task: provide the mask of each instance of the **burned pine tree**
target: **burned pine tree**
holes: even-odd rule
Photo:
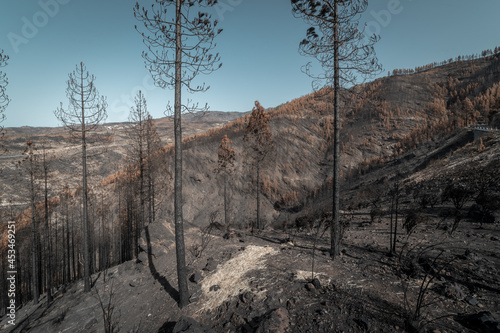
[[[32,273],[31,277],[32,285],[32,293],[34,304],[38,304],[40,293],[40,262],[39,241],[40,241],[37,211],[37,201],[39,198],[39,189],[38,182],[40,175],[40,163],[37,148],[31,139],[29,140],[26,145],[23,155],[26,155],[19,163],[23,173],[25,173],[27,179],[29,191],[30,214],[31,230],[31,263]]]
[[[63,264],[61,273],[63,284],[69,283],[77,278],[75,246],[73,212],[72,205],[74,201],[74,198],[68,184],[66,183],[59,195],[61,209],[62,225],[62,260]],[[55,255],[58,256],[57,241],[56,243]]]
[[[374,45],[378,40],[377,36],[365,36],[364,32],[359,26],[361,14],[365,12],[368,5],[368,0],[291,0],[292,10],[295,16],[303,18],[305,22],[312,26],[307,30],[306,37],[300,44],[299,49],[301,54],[315,58],[321,65],[323,69],[323,74],[314,74],[311,70],[310,62],[305,68],[305,73],[315,79],[313,86],[316,90],[324,86],[333,89],[333,114],[334,118],[333,153],[333,197],[332,208],[331,245],[330,253],[333,259],[340,254],[340,185],[340,89],[359,83],[356,73],[366,77],[379,72],[381,68],[375,56]]]
[[[270,119],[269,115],[258,101],[256,101],[249,120],[243,140],[246,146],[248,157],[247,163],[256,171],[256,194],[257,206],[256,211],[257,227],[258,231],[262,229],[262,225],[260,215],[260,178],[261,168],[264,161],[273,147],[274,144],[269,126]]]
[[[6,86],[8,85],[8,81],[6,75],[6,74],[1,71],[0,72],[0,124],[5,120],[5,116],[4,112],[6,109],[10,101],[6,93]],[[8,56],[4,54],[4,50],[0,49],[0,68],[5,67],[9,58]],[[3,134],[3,128],[4,127],[0,126],[0,138]]]
[[[214,39],[223,31],[217,28],[218,22],[212,19],[211,15],[203,11],[211,8],[216,4],[217,0],[172,0],[166,1],[156,0],[156,4],[148,9],[141,7],[138,2],[134,8],[134,15],[142,24],[144,32],[135,27],[140,32],[147,49],[143,54],[146,65],[152,76],[156,85],[162,88],[171,88],[175,89],[174,112],[175,169],[174,190],[174,211],[177,267],[178,283],[180,299],[179,306],[184,308],[188,303],[188,291],[183,224],[182,201],[182,139],[181,112],[198,109],[196,105],[182,104],[181,94],[183,89],[192,92],[205,92],[209,87],[204,84],[195,85],[194,80],[199,74],[208,74],[219,68],[221,64],[219,55],[211,53],[215,46]]]
[[[156,203],[158,186],[167,182],[158,182],[160,176],[166,177],[161,179],[169,179],[170,175],[164,162],[165,158],[161,140],[159,136],[151,115],[148,115],[146,122],[146,168],[147,194],[146,199],[148,207],[148,224],[153,223],[156,219],[156,213],[157,207]]]
[[[135,107],[132,108],[129,115],[129,121],[131,122],[128,133],[129,138],[132,143],[129,147],[129,157],[132,168],[137,168],[139,199],[139,217],[135,220],[136,224],[134,227],[134,257],[137,258],[139,253],[139,248],[138,244],[141,231],[145,223],[145,181],[147,145],[146,137],[147,133],[147,120],[149,115],[145,98],[142,92],[140,90],[135,98]]]
[[[50,306],[53,300],[52,292],[53,282],[53,277],[52,275],[53,271],[51,253],[52,251],[50,239],[51,235],[50,234],[49,211],[49,187],[48,185],[50,169],[51,157],[48,156],[47,148],[45,144],[42,144],[41,159],[41,169],[43,182],[44,204],[44,216],[45,238],[45,242],[44,247],[45,251],[45,280],[46,282],[45,287],[47,291],[47,306]]]
[[[221,141],[218,151],[218,166],[215,170],[215,172],[222,175],[224,184],[223,190],[224,202],[224,219],[226,228],[229,233],[230,220],[229,222],[229,212],[227,191],[228,179],[230,175],[234,170],[235,152],[231,140],[228,139],[227,135],[224,135],[224,137]]]
[[[60,107],[55,110],[55,115],[70,132],[74,136],[81,140],[82,174],[82,216],[84,231],[84,292],[90,292],[90,248],[88,210],[87,162],[87,146],[88,134],[96,129],[99,124],[106,119],[107,115],[106,111],[107,105],[105,97],[99,95],[94,83],[95,79],[94,75],[90,75],[82,61],[80,64],[76,66],[76,70],[69,74],[68,86],[66,92],[69,100],[69,104],[67,108],[63,107],[62,102]]]

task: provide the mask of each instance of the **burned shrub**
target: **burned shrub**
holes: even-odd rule
[[[412,233],[418,225],[422,223],[426,223],[428,220],[428,216],[419,211],[415,210],[410,210],[406,215],[405,219],[403,223],[403,227],[406,231],[408,236],[412,234]]]
[[[383,217],[386,213],[385,211],[379,208],[378,208],[375,207],[370,210],[370,222],[372,223],[376,222],[380,223]]]
[[[428,185],[420,185],[413,187],[412,192],[413,197],[415,201],[419,206],[420,208],[424,209],[428,207],[434,208],[439,202],[442,195],[438,188]]]
[[[443,203],[451,200],[455,208],[458,210],[462,209],[464,205],[468,200],[472,198],[474,191],[469,187],[462,183],[452,183],[447,185],[443,192],[441,199]]]
[[[490,224],[495,223],[495,217],[491,211],[485,210],[482,206],[477,204],[473,204],[469,209],[467,215],[469,218],[475,221],[480,223],[482,225],[483,223]]]
[[[312,209],[307,209],[304,214],[300,216],[295,219],[295,226],[298,230],[305,229],[311,231],[314,227],[317,221],[319,220],[323,221],[328,219],[328,214],[319,211],[315,211]],[[330,220],[331,218],[331,212],[330,214]]]
[[[479,193],[476,199],[476,204],[478,205],[473,205],[469,211],[469,216],[471,213],[471,209],[472,211],[474,206],[477,213],[477,217],[481,224],[486,223],[494,223],[495,221],[494,213],[500,209],[500,193],[490,190],[484,190]]]
[[[400,276],[403,289],[403,297],[405,312],[404,316],[406,328],[408,332],[421,332],[425,331],[425,327],[435,319],[432,319],[432,312],[429,306],[440,301],[438,297],[430,300],[430,291],[434,281],[440,277],[444,268],[448,267],[455,258],[444,258],[445,250],[441,248],[443,244],[430,245],[426,245],[418,244],[410,247],[408,243],[403,246],[398,259],[398,275]],[[419,288],[415,289],[410,287],[413,284],[411,279],[418,279]]]

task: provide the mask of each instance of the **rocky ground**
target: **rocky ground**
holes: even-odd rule
[[[158,223],[150,226],[143,235],[141,255],[138,262],[130,261],[94,276],[94,286],[91,293],[84,294],[82,281],[58,290],[54,301],[48,308],[43,297],[38,305],[29,304],[17,310],[16,327],[9,326],[3,317],[0,328],[6,332],[104,332],[105,314],[108,322],[121,332],[403,332],[418,327],[427,332],[498,332],[500,328],[500,225],[478,225],[465,220],[453,235],[437,228],[438,220],[433,218],[410,236],[399,234],[396,255],[388,256],[388,221],[370,224],[368,213],[358,212],[346,233],[341,255],[333,261],[329,257],[326,235],[314,242],[316,232],[290,230],[286,231],[268,230],[253,235],[244,231],[234,231],[224,237],[226,231],[214,229],[208,234],[192,228],[187,233],[188,262],[190,269],[191,304],[180,311],[176,304],[177,288],[173,237],[171,225]],[[415,313],[419,295],[424,297],[418,320],[408,322],[409,314]],[[314,275],[312,272],[314,249]]]

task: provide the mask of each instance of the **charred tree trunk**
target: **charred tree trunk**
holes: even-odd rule
[[[174,199],[175,231],[177,266],[177,271],[179,294],[179,306],[182,308],[188,305],[189,299],[189,294],[187,280],[187,275],[185,257],[185,249],[183,225],[182,196],[182,137],[181,114],[181,100],[182,78],[182,23],[181,0],[176,0],[176,50],[175,73],[175,100],[174,111],[175,161]]]
[[[228,233],[229,231],[229,224],[230,226],[229,218],[228,205],[227,190],[228,176],[227,171],[224,175],[224,220]]]
[[[39,274],[38,270],[39,266],[38,239],[38,230],[36,222],[36,207],[35,172],[35,166],[33,146],[31,141],[29,141],[27,146],[28,160],[27,162],[29,163],[28,168],[30,180],[30,193],[31,215],[31,219],[32,245],[31,249],[32,261],[32,292],[34,303],[38,305],[39,293]]]
[[[48,166],[46,158],[46,153],[44,149],[43,156],[44,182],[44,218],[46,233],[46,271],[47,303],[47,307],[51,304],[53,299],[52,296],[52,276],[51,253],[50,235],[49,222],[49,218],[48,195]]]
[[[331,245],[330,254],[333,259],[340,254],[340,173],[340,130],[339,99],[340,81],[339,58],[339,44],[338,1],[334,1],[334,132],[333,155],[333,203],[332,210]]]
[[[395,188],[395,216],[394,227],[393,238],[392,247],[393,245],[392,252],[395,253],[396,251],[397,231],[398,227],[398,220],[399,200],[400,191],[399,187],[399,183],[396,183]]]
[[[257,229],[260,230],[262,229],[262,226],[260,214],[260,163],[258,163],[257,166]]]

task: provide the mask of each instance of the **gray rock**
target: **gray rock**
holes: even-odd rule
[[[294,297],[290,298],[287,302],[287,308],[290,309],[294,308],[298,301],[298,299]]]
[[[190,296],[189,301],[191,303],[196,303],[200,298],[199,294],[194,294]]]
[[[465,296],[460,287],[457,283],[452,283],[446,282],[441,288],[441,292],[443,295],[453,299],[460,300],[464,299],[466,297]]]
[[[475,298],[470,296],[466,296],[468,297],[465,297],[465,301],[469,304],[475,306],[479,304],[479,301]]]
[[[189,280],[194,283],[198,283],[202,278],[202,276],[201,272],[198,271],[194,273],[190,276]]]
[[[255,333],[284,333],[288,331],[290,324],[289,315],[288,311],[284,308],[278,308],[268,314],[260,324]]]
[[[192,318],[183,316],[179,320],[174,327],[172,331],[174,333],[217,333],[209,327],[203,325],[198,322]]]
[[[146,252],[142,251],[138,254],[138,262],[145,264],[143,265],[147,265],[149,264],[148,260],[148,256]]]
[[[209,272],[216,270],[218,263],[211,257],[207,259],[207,263],[205,267],[205,268],[202,269]]]
[[[472,330],[476,332],[491,333],[500,332],[500,322],[491,312],[483,311],[476,314],[464,315],[459,315],[454,319],[465,327]]]
[[[246,325],[246,320],[242,317],[236,313],[233,313],[232,317],[231,317],[230,321],[234,326],[238,328],[243,326]]]
[[[316,289],[314,285],[312,283],[309,283],[305,284],[305,287],[307,291],[314,291]]]
[[[250,292],[248,291],[240,295],[240,300],[244,303],[248,303],[252,301],[253,299],[253,294]]]
[[[319,280],[320,279],[314,278],[312,281],[312,283],[316,289],[321,289],[321,284]]]

